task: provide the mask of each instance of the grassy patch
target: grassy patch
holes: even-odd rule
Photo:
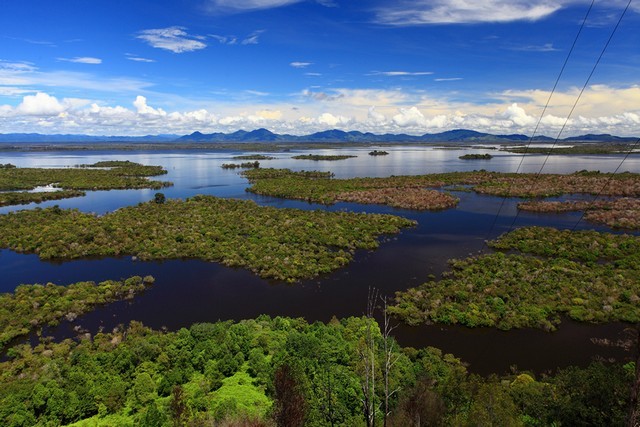
[[[291,282],[329,272],[345,265],[351,260],[356,249],[376,249],[379,235],[398,233],[401,228],[414,225],[413,221],[390,215],[358,214],[346,212],[309,211],[261,207],[251,201],[221,199],[210,196],[197,196],[186,200],[168,200],[164,203],[149,202],[121,209],[100,217],[75,210],[63,210],[58,208],[38,209],[11,213],[0,216],[0,246],[7,247],[19,252],[36,253],[43,259],[57,258],[72,259],[90,256],[134,255],[144,260],[158,259],[195,258],[219,262],[228,266],[246,268],[263,277]]]
[[[495,253],[451,262],[452,270],[439,281],[430,281],[416,288],[397,293],[395,305],[389,308],[390,312],[411,324],[434,322],[449,324],[462,324],[470,327],[491,326],[502,329],[537,327],[553,330],[560,321],[560,314],[579,321],[600,322],[621,321],[640,322],[640,237],[591,231],[581,232],[562,231],[550,228],[531,227],[516,230],[489,244],[495,248],[520,253]]]

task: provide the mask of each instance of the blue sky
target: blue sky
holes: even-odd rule
[[[496,133],[532,133],[591,1],[579,0],[397,0],[173,0],[137,1],[107,0],[3,1],[0,23],[0,132],[81,133],[100,135],[134,135],[248,130],[261,127],[282,133],[302,134],[328,129],[419,134],[466,128]],[[561,136],[589,133],[640,134],[640,4],[632,4]],[[597,58],[628,1],[624,0],[596,1],[538,132],[556,137]]]

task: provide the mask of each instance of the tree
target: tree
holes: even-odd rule
[[[275,421],[278,426],[285,427],[296,427],[304,425],[306,410],[306,402],[301,383],[293,369],[288,363],[285,363],[276,370],[274,380],[275,393],[274,412]]]
[[[362,368],[362,373],[361,382],[363,413],[367,427],[371,427],[375,426],[377,407],[375,390],[376,380],[376,345],[373,330],[375,304],[378,297],[378,291],[374,288],[369,288],[367,300],[365,335],[358,349],[358,353]]]
[[[164,204],[166,200],[166,198],[164,194],[160,192],[156,192],[154,198],[154,202],[158,204]]]

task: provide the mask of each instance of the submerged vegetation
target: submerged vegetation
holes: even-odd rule
[[[629,385],[633,378],[633,365],[594,363],[583,369],[570,367],[537,379],[532,374],[516,372],[506,376],[483,378],[469,373],[459,360],[434,348],[420,349],[402,348],[370,318],[352,318],[309,324],[301,319],[262,316],[254,320],[193,325],[175,332],[161,332],[150,329],[137,322],[109,333],[85,334],[80,339],[16,346],[10,350],[10,359],[0,363],[0,424],[9,427],[40,425],[113,426],[168,426],[205,425],[299,426],[432,425],[622,425],[629,401]]]
[[[537,327],[553,330],[560,321],[560,314],[579,321],[600,322],[621,321],[640,322],[640,237],[587,231],[562,231],[550,228],[530,227],[516,230],[490,243],[492,248],[520,253],[493,253],[450,262],[452,271],[445,274],[441,280],[428,282],[418,287],[397,293],[396,302],[388,311],[410,324],[433,322],[449,324],[459,323],[470,327],[493,326],[503,329]]]
[[[490,154],[466,154],[458,157],[460,158],[458,159],[467,160],[489,160],[493,158],[494,157]]]
[[[98,304],[103,304],[123,299],[129,299],[154,282],[154,278],[150,276],[143,277],[134,276],[122,281],[105,281],[97,284],[93,282],[80,282],[65,286],[58,286],[51,283],[44,285],[19,285],[13,293],[6,293],[0,294],[0,349],[13,339],[19,336],[28,334],[31,330],[45,326],[54,326],[64,319],[72,322],[78,316],[90,311]]]
[[[325,161],[331,161],[344,160],[350,158],[354,158],[358,156],[352,155],[327,155],[307,154],[304,155],[297,155],[292,157],[292,159],[302,160]]]
[[[611,200],[581,201],[530,201],[519,203],[518,208],[526,211],[550,213],[558,213],[574,211],[585,211],[584,218],[589,221],[606,225],[613,228],[640,229],[640,199],[634,198],[619,198]]]
[[[161,175],[168,173],[160,166],[147,166],[127,161],[105,161],[89,165],[83,165],[73,168],[26,168],[6,167],[0,168],[0,191],[12,191],[0,193],[0,204],[22,204],[72,197],[76,197],[84,195],[81,190],[139,189],[144,188],[158,189],[173,185],[169,182],[153,181],[146,177]],[[39,186],[47,186],[47,184],[64,191],[52,192],[46,194],[37,192],[14,192],[18,190],[32,190]]]
[[[374,249],[378,247],[378,236],[397,233],[403,228],[414,225],[413,221],[390,215],[363,214],[260,207],[254,202],[203,196],[196,196],[185,200],[167,200],[163,203],[149,202],[130,207],[126,207],[100,217],[75,210],[64,210],[57,207],[14,212],[0,216],[0,246],[12,249],[18,252],[36,253],[43,259],[73,259],[91,256],[109,256],[132,255],[144,260],[156,259],[195,258],[219,262],[227,266],[247,268],[261,277],[291,282],[329,272],[349,263],[357,249]]]

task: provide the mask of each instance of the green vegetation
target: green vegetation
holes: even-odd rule
[[[372,150],[374,151],[369,152],[368,154],[371,156],[382,156],[390,154],[386,151]]]
[[[640,196],[640,174],[627,172],[616,174],[582,171],[567,175],[553,174],[521,174],[480,171],[447,173],[409,176],[393,176],[386,178],[368,178],[332,179],[329,175],[318,172],[296,172],[286,169],[261,169],[243,172],[252,185],[246,191],[269,196],[304,200],[316,203],[331,204],[341,201],[364,203],[381,203],[401,208],[414,209],[441,209],[455,206],[458,201],[455,197],[424,187],[442,187],[446,185],[471,185],[474,192],[506,197],[548,197],[571,193],[597,194],[601,196]]]
[[[374,321],[366,318],[353,318],[310,324],[301,319],[261,317],[254,320],[195,325],[175,332],[161,333],[133,321],[128,328],[58,343],[44,342],[33,347],[22,345],[10,349],[10,359],[0,363],[0,423],[6,427],[55,425],[98,426],[244,425],[263,426],[361,426],[387,423],[394,426],[419,425],[619,425],[623,424],[633,373],[633,365],[594,363],[583,369],[571,367],[561,370],[554,376],[536,378],[531,374],[516,372],[508,376],[483,378],[470,374],[459,360],[434,348],[421,349],[401,348],[390,338],[385,338]],[[363,414],[363,390],[375,383],[375,388],[369,395],[373,411],[368,425]],[[366,374],[369,360],[377,371],[374,378]],[[384,369],[386,356],[394,362],[390,369]],[[383,415],[386,400],[388,416]]]
[[[36,253],[43,259],[57,258],[72,259],[93,256],[110,256],[133,255],[145,260],[155,259],[196,258],[223,263],[228,266],[247,268],[264,278],[283,280],[291,282],[329,272],[348,264],[357,249],[376,249],[379,244],[377,239],[380,235],[398,233],[401,228],[414,225],[413,221],[390,215],[359,214],[347,212],[310,211],[261,207],[252,201],[230,200],[207,196],[198,196],[185,200],[167,200],[163,203],[149,202],[130,207],[126,207],[100,217],[75,210],[63,210],[58,207],[19,211],[0,216],[0,246],[12,249],[18,252]]]
[[[571,147],[504,147],[501,150],[513,153],[526,154],[532,154],[557,155],[562,154],[566,155],[577,154],[587,154],[591,155],[606,154],[625,154],[629,153],[633,154],[638,153],[631,151],[633,144],[605,143],[580,143]]]
[[[519,203],[518,208],[526,211],[541,212],[550,213],[548,212],[559,213],[573,211],[586,211],[584,218],[589,221],[606,225],[613,228],[640,229],[640,199],[634,198],[619,198],[611,200],[581,201],[530,201]]]
[[[275,159],[275,157],[258,154],[254,154],[250,155],[241,155],[233,157],[234,160],[271,160]]]
[[[493,326],[503,329],[537,327],[553,330],[560,321],[560,314],[579,321],[600,322],[621,321],[640,322],[640,237],[587,231],[562,231],[550,228],[530,227],[516,230],[490,243],[493,248],[521,253],[494,253],[451,262],[452,271],[445,274],[441,280],[428,282],[416,288],[397,293],[395,305],[389,308],[389,312],[412,324],[431,322],[450,324],[459,323],[470,327]]]
[[[87,193],[77,190],[59,190],[61,191],[43,192],[19,192],[15,191],[7,192],[0,192],[0,206],[15,205],[34,203],[39,203],[50,200],[58,200],[68,198],[84,196]]]
[[[459,155],[459,159],[466,160],[489,160],[493,158],[493,156],[489,154],[468,154],[460,156]]]
[[[449,194],[423,188],[427,186],[440,186],[444,183],[428,176],[406,177],[374,178],[333,179],[329,175],[320,173],[300,172],[293,172],[287,169],[263,169],[258,171],[248,171],[243,173],[253,185],[246,190],[259,194],[287,198],[305,200],[311,202],[326,204],[331,204],[341,201],[349,202],[386,204],[394,207],[419,210],[434,209],[442,209],[455,206],[459,200]]]
[[[221,167],[224,169],[234,169],[238,168],[251,169],[253,168],[256,169],[260,167],[260,165],[259,161],[255,161],[253,162],[244,162],[239,164],[229,163],[222,164]]]
[[[0,349],[13,339],[19,336],[28,334],[32,329],[47,326],[54,326],[64,319],[72,322],[78,316],[90,311],[94,306],[124,299],[129,299],[154,282],[154,278],[150,276],[143,278],[135,276],[123,281],[107,281],[97,284],[93,282],[81,282],[65,286],[58,286],[51,283],[44,285],[19,285],[13,293],[6,293],[0,294]]]
[[[358,157],[353,155],[325,155],[308,154],[304,155],[297,155],[292,157],[292,159],[304,160],[323,161],[335,161]]]
[[[0,193],[0,205],[23,204],[85,195],[82,190],[136,189],[143,188],[158,189],[173,185],[169,182],[151,181],[147,177],[166,174],[166,170],[159,166],[146,166],[128,161],[107,161],[73,168],[58,168],[54,169],[42,168],[27,168],[5,167],[0,168],[0,191],[14,191]],[[37,187],[51,185],[63,191],[44,193],[16,192],[13,190],[32,190]]]

